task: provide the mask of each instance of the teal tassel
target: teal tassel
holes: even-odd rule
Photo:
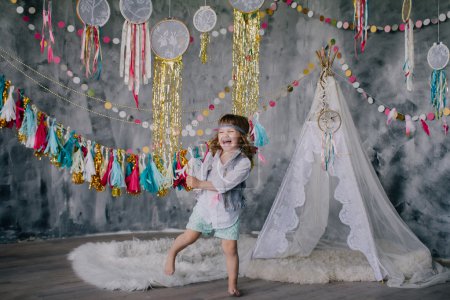
[[[3,104],[2,97],[1,99],[5,86],[5,77],[3,74],[0,78],[0,110],[2,109],[3,105]]]
[[[55,156],[59,155],[61,146],[56,133],[55,124],[55,120],[53,120],[50,127],[49,128],[47,136],[47,146],[44,152],[45,154],[49,154],[53,156]]]
[[[69,138],[61,150],[58,157],[58,162],[60,163],[61,167],[62,168],[66,168],[70,169],[72,167],[73,161],[72,157],[74,150],[75,146],[81,147],[80,146],[77,140],[74,135],[75,135],[75,131],[72,131]]]
[[[129,162],[129,164],[127,161],[126,168],[125,177],[127,177],[132,173],[132,169],[133,163]]]
[[[262,147],[268,144],[269,143],[269,139],[268,137],[265,129],[259,121],[259,117],[260,116],[256,115],[253,119],[253,127],[254,143],[255,147]]]
[[[162,175],[157,168],[150,154],[149,157],[149,161],[145,169],[140,176],[140,183],[143,189],[150,192],[151,193],[157,193],[163,181],[164,180]]]
[[[115,149],[114,154],[114,159],[110,175],[110,185],[114,187],[120,187],[118,188],[126,187],[124,176],[122,169],[117,157],[117,153]]]
[[[438,120],[442,117],[442,113],[447,104],[446,100],[447,86],[447,81],[446,74],[444,70],[433,70],[431,77],[431,103],[435,110],[435,115]]]
[[[28,104],[25,111],[23,120],[22,125],[19,131],[22,134],[28,137],[34,134],[36,134],[35,133],[37,129],[37,125],[35,112],[31,109],[31,105],[29,104]]]

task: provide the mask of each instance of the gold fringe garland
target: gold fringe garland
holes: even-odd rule
[[[153,141],[154,153],[165,162],[171,164],[174,155],[180,148],[180,143],[179,138],[181,131],[181,95],[182,79],[181,74],[183,67],[182,58],[181,56],[173,60],[167,60],[156,56],[154,63],[153,90],[152,104],[153,112]]]
[[[200,36],[200,44],[201,42],[200,54],[199,56],[201,60],[202,64],[206,64],[208,60],[208,58],[207,51],[210,40],[210,37],[208,32],[202,32]]]
[[[248,13],[244,13],[234,9],[234,22],[233,45],[233,80],[234,80],[232,97],[233,101],[233,113],[244,116],[251,116],[258,110],[259,86],[259,44],[260,38],[259,34],[260,26],[260,16],[258,12]]]

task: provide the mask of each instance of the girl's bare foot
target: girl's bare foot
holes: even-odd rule
[[[166,275],[173,275],[175,270],[175,257],[171,255],[168,255],[166,259],[165,265],[165,269],[164,270]]]
[[[238,289],[237,288],[233,288],[228,290],[229,296],[234,297],[240,297],[241,295]]]

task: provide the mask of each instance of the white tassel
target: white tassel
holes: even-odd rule
[[[83,173],[84,178],[87,182],[91,182],[91,177],[96,174],[95,170],[95,166],[94,161],[91,150],[92,150],[92,148],[91,141],[87,141],[87,154],[85,158],[84,159],[84,175]]]
[[[6,102],[4,106],[1,110],[1,116],[0,118],[6,120],[6,122],[9,122],[13,120],[16,120],[16,106],[13,97],[14,86],[11,86],[9,90],[9,94]]]
[[[409,91],[413,91],[413,83],[414,61],[414,50],[413,27],[414,25],[411,19],[409,19],[405,27],[405,58],[404,69],[406,80],[407,90]]]
[[[84,165],[83,156],[81,148],[78,148],[73,154],[73,158],[72,156],[73,162],[71,168],[70,173],[84,173]]]
[[[406,136],[409,137],[413,135],[416,129],[413,122],[411,117],[410,115],[406,115],[405,118],[406,127],[405,125],[406,132]]]
[[[386,124],[389,125],[390,125],[391,122],[396,118],[397,114],[396,108],[392,108],[389,113],[387,119]]]

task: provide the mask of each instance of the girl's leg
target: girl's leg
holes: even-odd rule
[[[222,246],[226,259],[226,264],[228,275],[228,294],[235,296],[240,296],[240,292],[237,288],[237,282],[239,267],[239,261],[237,245],[237,240],[222,240]]]
[[[200,237],[201,233],[190,229],[186,229],[185,232],[177,237],[171,247],[167,255],[165,266],[165,274],[170,275],[174,274],[175,268],[175,260],[178,253],[182,250],[196,241]]]

